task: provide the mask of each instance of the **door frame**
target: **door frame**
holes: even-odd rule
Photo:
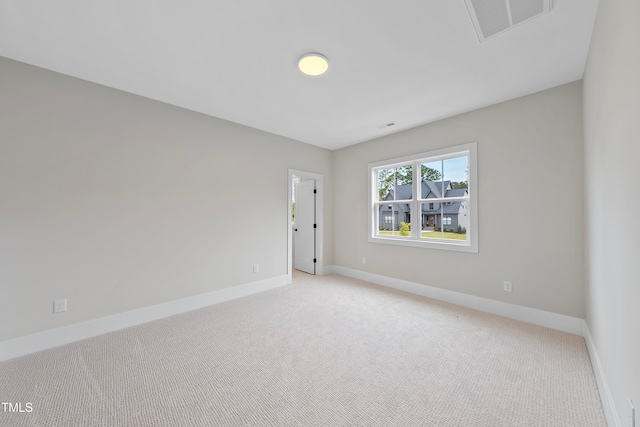
[[[293,176],[297,176],[302,178],[313,179],[316,181],[316,196],[315,213],[317,225],[315,243],[316,263],[315,270],[317,275],[323,275],[323,247],[324,225],[323,211],[324,203],[324,184],[323,175],[311,172],[292,169],[288,169],[287,189],[287,283],[291,285],[293,272],[292,227],[291,211],[292,207],[292,186]]]

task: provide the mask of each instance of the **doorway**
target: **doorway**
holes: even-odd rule
[[[323,176],[315,173],[290,169],[288,175],[288,241],[287,270],[288,280],[291,284],[294,269],[321,276],[323,268],[323,232],[324,228],[323,213]]]
[[[293,269],[316,275],[315,267],[316,261],[315,247],[316,235],[316,220],[315,215],[316,195],[315,180],[311,179],[299,180],[294,183],[292,201],[292,219],[293,223],[292,242]]]

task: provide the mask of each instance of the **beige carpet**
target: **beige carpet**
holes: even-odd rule
[[[32,403],[32,413],[0,413],[0,426],[437,426],[606,426],[585,343],[581,337],[398,292],[334,275],[319,277],[296,274],[292,285],[0,363],[0,401]]]

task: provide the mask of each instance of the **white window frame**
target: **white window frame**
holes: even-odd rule
[[[477,142],[469,143],[398,158],[369,163],[368,167],[369,183],[369,190],[368,241],[374,243],[397,245],[465,252],[478,253],[478,196],[477,173]],[[382,235],[378,234],[379,214],[379,206],[391,201],[378,201],[378,189],[377,170],[403,166],[413,164],[412,191],[412,199],[401,202],[410,205],[411,217],[411,235],[406,237]],[[443,160],[467,155],[469,160],[468,181],[468,196],[451,198],[436,198],[422,199],[418,198],[421,185],[420,164],[434,161]],[[448,239],[429,239],[421,237],[421,220],[420,207],[421,203],[441,203],[441,207],[446,201],[461,201],[467,204],[467,239],[463,241]],[[396,204],[401,201],[395,200],[391,203]]]

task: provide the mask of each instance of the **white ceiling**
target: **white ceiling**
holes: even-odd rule
[[[56,0],[0,0],[0,55],[23,62],[330,149],[336,149],[563,84],[582,78],[598,0],[556,0],[552,11],[480,44],[463,0],[329,0],[312,2],[301,0]],[[305,77],[296,68],[297,57],[310,51],[321,52],[330,59],[329,73],[319,77]],[[392,121],[396,126],[378,128]]]

